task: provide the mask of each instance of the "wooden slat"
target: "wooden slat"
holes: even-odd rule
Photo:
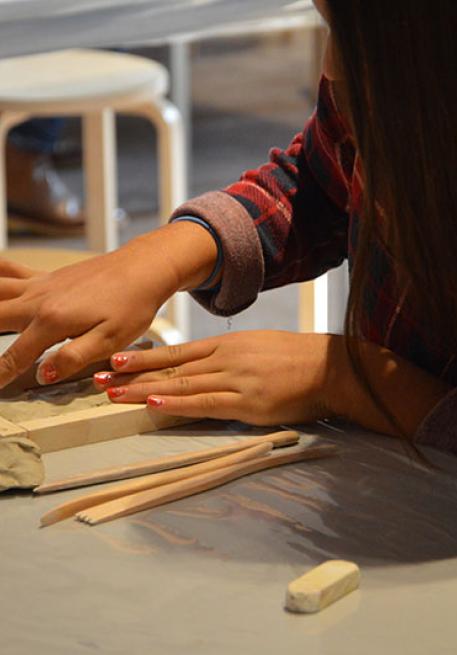
[[[195,420],[165,415],[150,409],[144,404],[110,405],[76,411],[59,416],[25,421],[18,424],[39,447],[43,453],[52,452],[65,449],[119,438],[146,432],[154,432],[161,429],[191,423]]]

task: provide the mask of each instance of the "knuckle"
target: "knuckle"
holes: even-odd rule
[[[175,345],[167,346],[166,351],[170,367],[174,367],[180,360],[182,356],[183,349],[181,344],[177,344]]]
[[[181,395],[186,395],[190,394],[191,390],[191,384],[189,378],[185,377],[181,377],[177,379],[178,390]]]
[[[52,303],[43,303],[39,308],[36,315],[36,318],[39,323],[48,326],[58,325],[61,321],[61,312],[59,308],[56,304]]]
[[[177,378],[179,375],[179,371],[178,367],[172,367],[165,369],[164,372],[163,371],[165,378],[170,379]]]
[[[135,391],[137,396],[142,399],[146,399],[149,395],[151,392],[150,384],[146,382],[140,382],[142,383],[132,384],[132,391]]]
[[[3,353],[0,360],[2,368],[6,372],[10,374],[15,374],[19,373],[23,371],[23,367],[21,368],[19,363],[15,352],[12,348]]]
[[[214,412],[217,406],[216,398],[215,398],[214,394],[209,394],[204,397],[204,410],[210,412]]]
[[[106,332],[102,335],[103,346],[103,350],[108,356],[117,350],[117,342],[118,340],[117,335],[110,331]]]
[[[69,367],[77,369],[83,367],[86,363],[83,355],[80,350],[74,347],[68,348],[62,348],[56,356],[56,365],[59,367]]]

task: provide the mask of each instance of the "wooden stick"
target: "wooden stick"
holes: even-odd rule
[[[126,496],[117,499],[77,513],[76,518],[83,522],[94,525],[158,506],[215,488],[233,480],[263,470],[308,459],[310,450],[314,450],[313,454],[315,458],[317,448],[305,448],[295,452],[276,453],[243,463],[234,465],[177,482]],[[332,446],[320,446],[319,449],[321,457],[335,455],[336,448]]]
[[[169,471],[160,472],[118,485],[114,487],[71,500],[51,510],[42,516],[40,522],[42,527],[48,526],[70,517],[86,508],[93,507],[120,497],[168,484],[200,474],[235,464],[251,460],[266,454],[272,450],[273,446],[272,442],[265,442],[229,455],[194,465]]]
[[[190,451],[175,455],[162,457],[144,461],[126,466],[99,470],[88,474],[77,475],[61,480],[41,485],[34,490],[36,494],[41,494],[68,489],[76,488],[100,483],[137,477],[165,470],[186,466],[218,457],[251,447],[259,443],[271,442],[277,447],[294,444],[299,440],[299,434],[295,431],[283,431],[239,441],[233,443],[199,451]]]

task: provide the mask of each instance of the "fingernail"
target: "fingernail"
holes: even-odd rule
[[[37,377],[42,384],[51,384],[57,381],[58,375],[56,368],[51,364],[47,364],[42,366],[38,373]]]
[[[147,404],[152,407],[159,407],[164,405],[165,401],[162,399],[157,398],[152,396],[151,396],[147,398]]]
[[[107,393],[110,399],[116,399],[126,394],[127,389],[123,387],[112,387],[107,390]]]
[[[113,375],[111,373],[107,372],[101,372],[103,373],[98,373],[94,374],[93,378],[96,383],[102,386],[109,384],[112,380],[113,379]]]
[[[129,358],[125,355],[118,354],[112,356],[112,360],[113,364],[116,368],[121,368],[127,364]]]

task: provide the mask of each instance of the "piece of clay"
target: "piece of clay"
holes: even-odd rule
[[[289,583],[286,594],[286,608],[291,611],[301,613],[313,613],[318,612],[359,587],[360,581],[360,571],[358,566],[354,563],[342,560],[329,560],[311,570],[299,578]]]
[[[43,482],[44,476],[44,469],[40,454],[39,448],[30,439],[23,437],[17,437],[13,436],[0,439],[0,492],[10,489],[29,489],[35,487]]]

